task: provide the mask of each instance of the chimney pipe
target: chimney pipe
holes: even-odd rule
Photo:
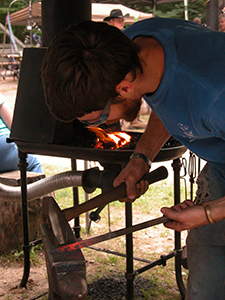
[[[42,45],[47,48],[50,44],[52,39],[63,30],[71,24],[77,23],[81,22],[85,20],[91,20],[91,0],[62,0],[64,1],[58,0],[42,0]]]

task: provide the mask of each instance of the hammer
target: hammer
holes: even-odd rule
[[[79,215],[83,213],[91,210],[100,206],[104,206],[116,200],[123,199],[126,195],[126,185],[127,184],[123,183],[122,184],[107,191],[93,198],[88,201],[78,205],[62,210],[62,212],[67,220],[68,221],[79,216]],[[167,169],[163,166],[162,166],[143,176],[141,180],[146,180],[151,184],[156,182],[167,178],[168,174],[168,173]]]

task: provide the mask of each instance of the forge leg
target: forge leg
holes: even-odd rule
[[[176,279],[179,290],[183,300],[185,297],[185,289],[184,284],[182,279],[181,266],[181,261],[182,261],[181,257],[182,253],[181,246],[181,236],[180,232],[175,231],[175,249],[176,253],[175,260],[175,267]],[[179,203],[180,203],[180,170],[182,165],[180,159],[180,158],[173,160],[172,166],[174,171],[174,203],[175,205]]]
[[[20,284],[21,287],[25,287],[28,279],[29,278],[30,266],[30,252],[29,233],[28,220],[27,189],[27,182],[26,175],[27,167],[28,165],[26,160],[27,156],[27,154],[20,151],[19,152],[19,159],[20,159],[19,163],[19,167],[21,175],[21,193],[22,209],[23,229],[23,242],[24,262],[24,270],[23,277]]]
[[[133,286],[134,281],[134,277],[133,273],[134,269],[133,264],[133,238],[132,233],[126,235],[126,261],[127,267],[126,265],[127,271],[126,275],[127,283],[127,300],[133,300],[134,298],[134,284]],[[126,212],[126,227],[128,227],[132,226],[132,203],[126,202],[125,206]]]
[[[80,238],[80,230],[81,230],[79,217],[76,217],[74,220],[74,227],[73,229],[75,233],[76,238]],[[78,189],[77,187],[73,187],[73,202],[74,206],[78,205],[79,203],[79,198]],[[72,159],[71,162],[72,169],[73,171],[77,171],[77,167],[76,160]]]

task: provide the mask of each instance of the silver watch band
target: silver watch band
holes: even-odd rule
[[[130,156],[130,160],[135,158],[140,159],[142,159],[150,168],[152,163],[147,156],[141,153],[134,153]]]

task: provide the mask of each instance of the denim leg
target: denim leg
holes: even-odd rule
[[[27,170],[31,172],[42,173],[43,173],[42,167],[40,163],[36,157],[36,156],[29,154],[27,157],[27,161],[28,165]]]
[[[225,300],[223,292],[225,280],[225,220],[221,220],[214,225],[210,224],[196,228],[190,231],[187,238],[187,254],[189,273],[187,288],[186,300]],[[203,201],[215,200],[220,198],[225,195],[225,187],[219,184],[218,181],[207,164],[199,176],[198,181],[198,188],[195,202],[200,203]]]
[[[18,155],[18,149],[15,143],[7,143],[5,139],[9,136],[0,136],[0,173],[5,172],[17,170],[19,169],[18,164],[19,160]],[[43,173],[41,165],[37,158],[33,155],[28,155],[27,159],[28,165],[28,171],[40,173]]]

